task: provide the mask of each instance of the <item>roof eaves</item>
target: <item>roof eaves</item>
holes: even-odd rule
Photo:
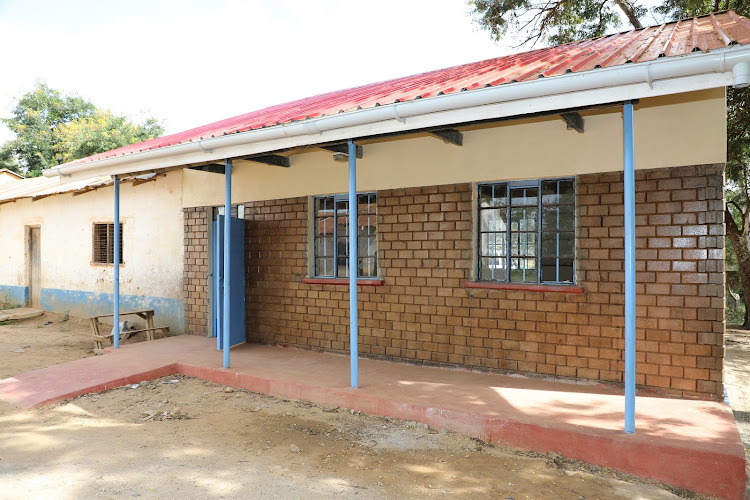
[[[539,112],[569,108],[573,94],[580,94],[576,107],[732,85],[733,66],[750,61],[750,46],[737,45],[716,50],[567,74],[434,97],[396,103],[271,127],[163,148],[110,159],[101,159],[83,164],[62,166],[44,175],[90,175],[94,172],[121,175],[137,172],[153,171],[203,162],[264,153],[280,149],[369,136],[454,124],[480,119],[493,119],[510,116],[511,110],[530,109]]]

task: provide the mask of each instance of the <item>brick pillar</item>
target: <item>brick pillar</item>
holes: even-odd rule
[[[208,331],[208,293],[209,289],[208,274],[209,265],[208,256],[208,209],[204,207],[184,208],[184,277],[185,333],[196,335],[206,335]]]

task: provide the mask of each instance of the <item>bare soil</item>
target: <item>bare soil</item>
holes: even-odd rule
[[[0,380],[19,373],[62,363],[94,355],[91,328],[88,321],[71,317],[67,319],[62,315],[46,312],[41,316],[24,320],[15,320],[0,322]]]
[[[726,391],[745,449],[747,479],[746,484],[746,498],[750,498],[750,331],[746,330],[726,328],[726,355],[724,365],[724,374]]]
[[[181,376],[174,376],[85,396],[48,407],[22,410],[0,401],[0,499],[39,498],[196,498],[329,498],[335,495],[365,499],[450,498],[503,499],[671,499],[679,497],[661,485],[572,461],[555,454],[542,455],[489,445],[456,433],[432,429],[418,423],[371,416],[343,409],[256,394]],[[72,319],[68,321],[49,315],[0,327],[0,378],[93,354],[88,323]],[[681,497],[700,498],[677,490]]]

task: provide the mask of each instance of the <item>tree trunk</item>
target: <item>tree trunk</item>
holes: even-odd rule
[[[750,218],[743,215],[743,229],[741,232],[727,207],[725,210],[725,220],[728,237],[737,257],[740,279],[743,290],[743,296],[746,309],[745,320],[745,327],[749,326],[748,323],[748,316],[750,313]]]
[[[639,29],[643,28],[642,24],[636,15],[635,10],[632,4],[626,0],[615,0],[615,3],[626,16],[631,24],[635,29]]]

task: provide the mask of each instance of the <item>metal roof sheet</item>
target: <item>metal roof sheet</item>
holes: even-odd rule
[[[53,178],[39,177],[23,179],[13,183],[5,184],[0,186],[0,204],[7,203],[18,199],[29,198],[34,198],[39,199],[45,197],[64,193],[80,191],[85,191],[112,184],[113,182],[111,176],[98,176],[87,179],[61,184],[58,178]]]
[[[661,57],[674,57],[698,51],[706,52],[731,45],[750,43],[750,21],[732,11],[728,11],[645,28],[467,64],[323,94],[269,107],[195,128],[102,153],[68,163],[72,165],[199,140],[359,109],[494,86],[625,64],[651,61]]]

